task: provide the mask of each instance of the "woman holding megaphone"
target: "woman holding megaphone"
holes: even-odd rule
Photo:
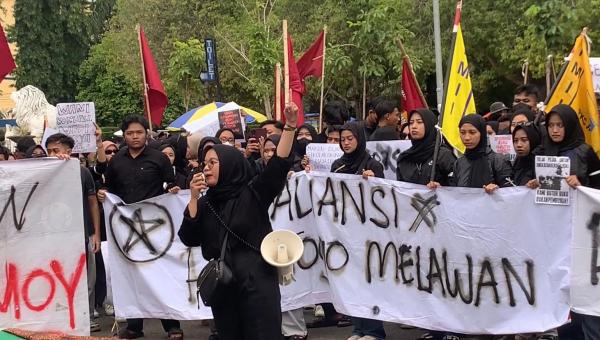
[[[203,302],[211,307],[220,339],[242,340],[255,339],[281,339],[281,318],[280,295],[277,269],[263,260],[259,248],[264,237],[272,231],[267,209],[283,189],[292,163],[288,160],[294,139],[298,110],[296,104],[288,103],[284,111],[287,121],[275,154],[269,161],[263,173],[253,179],[249,164],[241,153],[234,148],[221,145],[210,146],[204,151],[203,172],[195,175],[190,182],[191,197],[178,235],[183,243],[190,247],[201,246],[204,258],[210,261],[198,278],[199,293]]]

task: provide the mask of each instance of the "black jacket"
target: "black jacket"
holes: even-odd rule
[[[397,180],[417,184],[425,185],[429,183],[432,169],[433,167],[433,157],[427,161],[421,164],[417,164],[409,160],[399,159],[396,172]],[[450,176],[452,175],[454,166],[456,159],[451,150],[444,146],[441,146],[439,150],[436,166],[435,181],[444,186],[450,185]]]
[[[507,158],[503,155],[495,153],[490,149],[487,153],[487,157],[491,172],[493,178],[489,178],[489,183],[494,183],[501,187],[508,187],[513,185],[506,179],[511,179],[512,168]],[[470,187],[471,161],[464,156],[456,160],[454,167],[453,178],[451,182],[451,186],[462,187]]]

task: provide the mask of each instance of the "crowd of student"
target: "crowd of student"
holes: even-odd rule
[[[90,155],[71,155],[74,139],[62,134],[50,136],[44,145],[21,145],[14,155],[0,147],[0,160],[56,156],[64,159],[80,157],[86,239],[91,316],[101,306],[109,316],[115,311],[105,303],[107,294],[105,269],[100,252],[100,241],[106,239],[101,203],[109,192],[118,196],[126,203],[134,203],[169,192],[176,193],[183,189],[191,189],[191,197],[178,235],[186,246],[202,246],[203,256],[208,260],[219,257],[225,248],[225,261],[237,279],[226,288],[219,301],[211,306],[214,317],[211,339],[288,339],[306,339],[310,327],[354,326],[349,340],[386,339],[382,321],[343,316],[330,304],[322,304],[315,309],[322,314],[308,326],[304,320],[303,309],[281,313],[279,289],[276,270],[265,262],[257,250],[263,237],[272,230],[266,210],[282,189],[290,172],[313,171],[306,150],[309,143],[338,143],[344,154],[331,165],[331,172],[383,178],[383,166],[366,151],[366,141],[410,139],[413,146],[399,155],[397,162],[397,180],[425,185],[432,189],[442,186],[481,188],[483,193],[492,194],[500,187],[517,186],[537,187],[534,159],[536,155],[568,156],[572,166],[566,181],[572,188],[581,185],[598,187],[592,173],[600,168],[600,161],[585,140],[576,112],[567,105],[558,105],[543,112],[537,108],[538,94],[532,85],[517,87],[511,109],[500,103],[494,103],[488,116],[467,115],[459,122],[460,136],[467,150],[458,158],[444,142],[436,151],[437,115],[427,108],[409,111],[403,120],[396,104],[376,98],[368,104],[368,115],[364,121],[351,121],[343,102],[330,102],[324,108],[324,130],[318,131],[310,125],[296,126],[297,108],[292,104],[285,107],[286,123],[270,120],[260,125],[267,132],[265,137],[251,138],[243,145],[236,143],[233,130],[221,129],[213,137],[200,134],[149,137],[148,122],[142,116],[129,116],[122,123],[123,141],[103,141],[101,130],[97,129],[97,153]],[[575,339],[583,333],[590,339],[600,339],[600,318],[573,314],[573,322],[566,327],[530,336],[542,339]],[[511,134],[516,154],[514,161],[492,151],[488,138],[495,134]],[[121,339],[143,338],[143,319],[129,319],[118,335]],[[160,320],[169,339],[183,339],[183,333],[178,320]],[[462,335],[431,331],[423,335],[420,339],[458,339]],[[99,325],[92,319],[92,331],[99,331]]]

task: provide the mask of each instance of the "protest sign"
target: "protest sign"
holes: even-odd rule
[[[589,58],[590,62],[590,67],[592,75],[593,84],[594,90],[594,92],[599,93],[600,93],[600,57],[591,57]]]
[[[239,109],[235,110],[218,111],[219,124],[220,128],[228,129],[232,131],[236,140],[244,140],[244,129],[242,123],[241,113]]]
[[[516,159],[516,152],[513,145],[512,135],[495,135],[490,138],[490,146],[493,151],[500,154],[506,155],[511,162]]]
[[[109,194],[104,204],[105,222],[107,227],[110,276],[113,292],[113,301],[117,317],[132,318],[143,318],[147,317],[167,319],[185,320],[208,319],[212,318],[211,310],[198,302],[196,294],[197,287],[195,281],[198,275],[207,262],[203,259],[200,248],[187,248],[179,239],[177,232],[182,221],[184,208],[189,200],[189,190],[176,195],[169,194],[129,205],[124,204],[117,196]]]
[[[96,152],[95,123],[95,107],[93,102],[82,102],[80,103],[61,103],[57,104],[57,128],[60,133],[63,133],[73,138],[75,142],[75,146],[72,151],[74,153]]]
[[[75,160],[65,161],[48,159],[0,162],[0,229],[0,302],[0,328],[20,328],[35,331],[52,331],[75,335],[89,335],[89,320],[86,263],[79,163]]]
[[[314,172],[294,175],[269,211],[273,227],[301,233],[306,251],[295,267],[296,282],[282,288],[282,310],[296,309],[314,303],[331,301],[344,314],[407,324],[428,329],[474,334],[499,334],[542,331],[556,327],[567,321],[569,306],[568,286],[569,244],[572,206],[535,205],[535,192],[522,188],[500,189],[492,195],[484,195],[482,189],[458,188],[442,188],[433,193],[422,186],[373,178],[365,180],[358,176]],[[168,227],[148,228],[146,237],[139,237],[142,231],[136,221],[171,223],[177,231],[188,196],[177,195],[165,195],[130,206],[121,205],[116,197],[110,197],[105,209],[110,235],[110,267],[117,315],[123,317],[154,317],[184,319],[207,318],[210,311],[203,306],[198,309],[195,295],[196,285],[187,281],[195,278],[206,262],[201,257],[199,248],[186,249]],[[130,241],[133,226],[138,232]],[[146,243],[152,244],[153,256]],[[506,214],[517,210],[520,214]]]
[[[570,159],[566,157],[536,156],[535,163],[535,173],[540,186],[536,191],[536,195],[535,202],[541,204],[569,205],[569,187],[564,179],[570,174]]]
[[[384,167],[384,175],[386,179],[396,179],[396,171],[398,158],[401,153],[411,147],[411,142],[407,140],[397,140],[393,141],[373,141],[367,142],[367,151],[373,158],[381,163]],[[307,147],[307,154],[314,171],[329,172],[334,161],[342,156],[344,152],[340,149],[339,144],[310,143]]]
[[[584,314],[600,316],[600,265],[598,249],[600,245],[600,190],[593,189],[580,186],[577,190],[577,195],[576,208],[574,212],[574,219],[572,249],[571,272],[571,302],[573,311]]]

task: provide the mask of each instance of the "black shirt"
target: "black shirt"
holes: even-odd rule
[[[166,193],[162,184],[167,183],[167,188],[172,187],[175,180],[173,169],[168,158],[161,152],[153,148],[145,147],[143,151],[134,159],[129,152],[128,148],[123,148],[116,154],[108,165],[105,175],[106,186],[109,192],[118,196],[127,204],[137,202],[157,196]]]
[[[83,209],[83,218],[86,236],[90,236],[94,234],[94,230],[93,221],[91,215],[90,207],[88,199],[89,196],[95,196],[96,193],[94,181],[90,172],[87,168],[80,167],[81,180]]]

